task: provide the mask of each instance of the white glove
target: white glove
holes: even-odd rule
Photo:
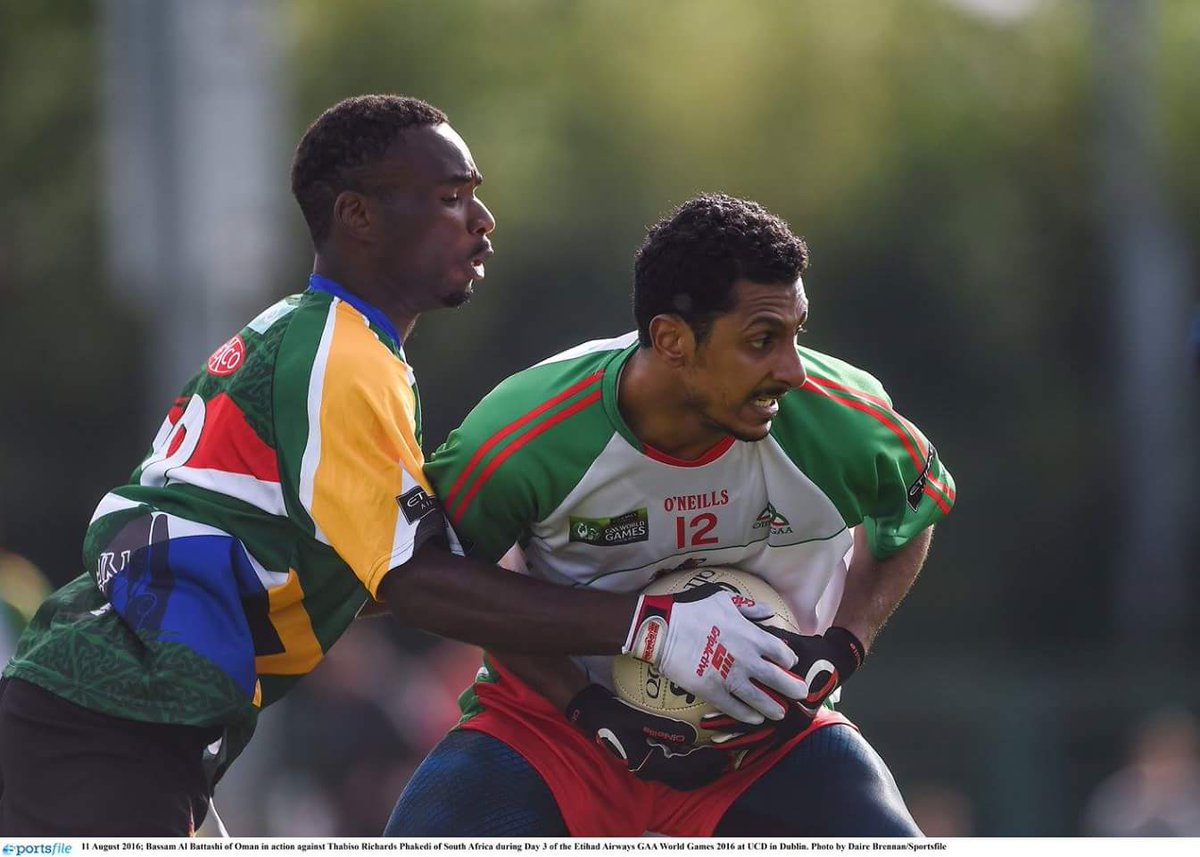
[[[790,700],[806,697],[808,688],[802,679],[788,671],[797,663],[797,656],[785,642],[753,623],[773,616],[771,608],[710,582],[673,595],[641,595],[622,652],[654,665],[669,680],[743,723],[762,724],[764,717],[780,721],[787,709],[764,690],[769,687]]]

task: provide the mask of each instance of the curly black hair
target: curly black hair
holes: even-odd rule
[[[343,190],[362,190],[345,174],[347,169],[379,161],[402,132],[411,127],[431,126],[449,121],[442,111],[419,99],[400,95],[372,94],[344,99],[328,109],[309,126],[296,149],[291,171],[292,191],[303,213],[315,246],[319,247],[328,236],[331,225],[334,201]]]
[[[808,249],[803,239],[792,233],[787,223],[757,203],[721,194],[704,194],[683,203],[651,227],[635,258],[633,302],[640,344],[649,345],[649,322],[659,314],[674,314],[684,319],[696,334],[698,343],[705,341],[714,319],[734,307],[733,283],[742,278],[761,284],[793,283],[808,266]]]

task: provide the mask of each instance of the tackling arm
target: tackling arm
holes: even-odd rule
[[[410,561],[388,572],[377,592],[404,625],[498,651],[550,654],[616,654],[620,651],[639,597],[635,594],[621,594],[590,590],[577,590],[510,572],[486,562],[449,553],[431,541],[420,547]]]

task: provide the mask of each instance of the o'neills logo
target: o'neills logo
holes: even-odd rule
[[[719,627],[714,625],[709,632],[703,652],[697,666],[696,675],[702,678],[710,663],[717,645],[717,641],[720,635]]]
[[[640,653],[637,657],[642,660],[649,662],[653,661],[657,643],[660,633],[665,624],[661,618],[654,618],[646,621],[639,636],[641,640]]]
[[[688,739],[685,734],[669,732],[647,726],[644,726],[642,730],[644,737],[651,739],[656,739],[674,744],[684,744]]]
[[[207,363],[207,371],[214,376],[223,377],[231,375],[239,369],[245,360],[245,345],[240,335],[236,335],[218,348],[210,357]]]

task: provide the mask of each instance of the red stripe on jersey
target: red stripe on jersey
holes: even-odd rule
[[[169,457],[175,454],[181,446],[187,434],[187,427],[180,427],[175,433],[167,447],[166,456]],[[179,421],[176,418],[175,422]]]
[[[248,423],[243,412],[228,394],[222,392],[206,403],[204,427],[197,447],[186,463],[186,467],[209,469],[250,476],[261,481],[280,483],[280,477],[276,452],[262,440]]]
[[[928,451],[920,433],[913,424],[895,410],[885,399],[839,383],[832,380],[809,374],[808,380],[821,386],[845,392],[870,402],[885,410],[904,427],[917,445],[923,462],[928,456]],[[956,492],[941,483],[930,474],[927,478],[928,482],[938,489],[951,500],[955,500]],[[918,468],[924,468],[924,463],[918,463]]]
[[[460,522],[468,506],[482,487],[503,462],[525,445],[551,428],[600,400],[603,392],[597,389],[575,403],[534,426],[517,438],[495,457],[480,474],[457,508],[451,511],[451,516],[456,525]]]
[[[599,370],[568,388],[545,402],[519,419],[503,428],[494,434],[479,448],[468,462],[445,496],[445,506],[449,509],[456,501],[456,496],[466,483],[474,470],[488,453],[500,442],[550,409],[574,395],[581,390],[600,379],[604,374],[603,370]]]
[[[815,384],[810,384],[811,376],[799,389],[813,392],[871,416],[895,434],[901,440],[919,473],[924,467],[924,462],[917,452],[904,430],[885,414],[855,399],[836,395],[819,387]],[[928,476],[923,490],[947,515],[950,511],[950,505],[930,486]]]
[[[679,459],[647,444],[643,444],[643,452],[650,458],[673,466],[686,467],[696,467],[705,465],[719,458],[732,447],[735,441],[734,437],[726,436],[696,459],[692,460]]]

